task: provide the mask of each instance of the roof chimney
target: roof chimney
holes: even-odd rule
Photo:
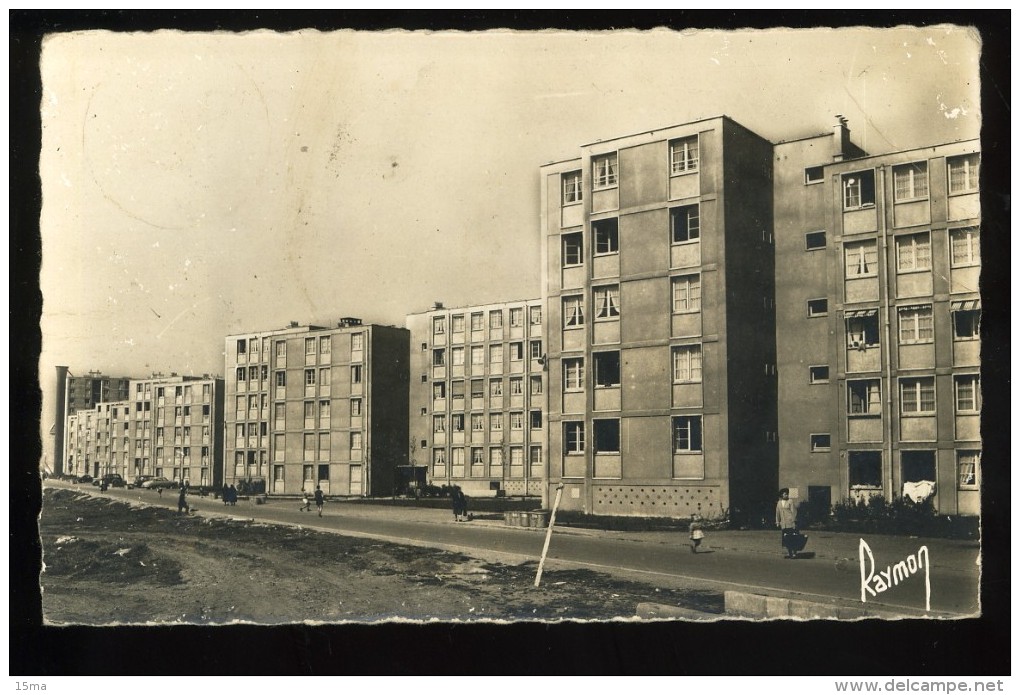
[[[290,321],[289,324],[289,328],[295,328],[299,327],[299,322],[295,321]]]
[[[442,310],[444,307],[443,303],[439,301],[435,301],[433,305],[432,310]]]
[[[834,146],[833,161],[842,161],[850,156],[850,131],[847,125],[849,120],[841,114],[836,115],[837,122],[834,128]]]

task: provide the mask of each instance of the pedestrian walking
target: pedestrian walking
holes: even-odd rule
[[[689,529],[690,548],[692,553],[696,554],[705,536],[702,518],[697,514],[693,514]]]
[[[461,502],[463,498],[463,494],[459,486],[453,486],[450,493],[451,495],[451,503],[455,522],[459,522],[461,519]]]
[[[798,509],[796,503],[790,499],[790,492],[788,488],[782,488],[779,493],[779,499],[776,506],[775,522],[781,533],[781,544],[788,558],[795,558],[800,548],[797,547],[800,536],[797,521]]]
[[[235,507],[238,497],[238,492],[235,486],[232,483],[227,491],[228,495],[228,500],[230,505]]]
[[[229,504],[229,493],[230,489],[225,483],[222,487],[221,494],[222,499],[225,506]]]
[[[178,513],[190,513],[190,508],[186,500],[187,492],[187,487],[183,484],[180,489],[178,500]]]
[[[310,511],[310,506],[311,502],[308,493],[305,491],[303,491],[302,496],[302,504],[299,508],[299,511]]]
[[[317,486],[314,495],[314,499],[317,509],[319,517],[323,517],[322,516],[324,501],[324,496],[320,486]]]

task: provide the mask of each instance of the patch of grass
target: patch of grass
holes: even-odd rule
[[[56,577],[122,584],[133,584],[139,582],[148,582],[159,585],[168,586],[182,583],[181,568],[177,562],[157,555],[144,543],[117,544],[109,542],[62,538],[51,537],[43,539],[45,568],[43,573]]]

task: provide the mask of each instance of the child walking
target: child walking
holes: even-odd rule
[[[303,503],[301,507],[299,507],[299,511],[310,511],[310,500],[309,496],[307,492],[303,492]]]
[[[692,553],[697,553],[700,545],[705,536],[700,515],[694,514],[691,521],[690,528],[690,548]]]

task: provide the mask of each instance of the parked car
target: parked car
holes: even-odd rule
[[[143,476],[138,476],[130,483],[128,485],[129,488],[136,487],[141,487],[145,482],[154,478],[154,476],[148,475],[141,475]]]
[[[141,488],[146,489],[175,488],[178,486],[177,482],[169,480],[162,476],[155,476],[145,481],[141,484]]]
[[[75,482],[80,483],[92,483],[93,479],[91,475],[86,474],[77,478]]]
[[[107,474],[102,477],[101,482],[105,482],[108,487],[126,487],[126,481],[118,474]]]

